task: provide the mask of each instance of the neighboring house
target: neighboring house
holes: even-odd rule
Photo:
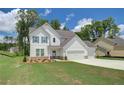
[[[30,32],[31,30],[29,37],[30,35],[30,57],[43,57],[54,58],[58,58],[72,60],[79,60],[90,57],[94,57],[95,55],[95,48],[91,48],[91,45],[90,47],[84,42],[74,33],[70,31],[56,30],[55,30],[47,23],[46,23],[40,27],[36,29],[31,29]],[[88,50],[91,49],[92,51],[92,52]]]
[[[97,39],[94,44],[95,44],[96,48],[97,46],[96,52],[96,56],[107,56],[120,57],[124,57],[124,39],[118,37],[110,38],[106,38],[100,37],[102,38]]]

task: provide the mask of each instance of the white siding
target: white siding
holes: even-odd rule
[[[44,56],[48,56],[48,48],[47,50],[49,43],[49,35],[42,30],[38,29],[38,30],[33,32],[30,36],[30,56],[32,57],[36,57],[36,49],[44,49]],[[42,36],[47,37],[48,37],[48,43],[41,43],[41,38]],[[33,43],[32,40],[33,40],[32,37],[34,36],[38,36],[39,38],[39,43]]]
[[[88,50],[88,58],[91,57],[89,58],[94,58],[96,54],[95,55],[96,48],[94,47],[90,47],[86,50]]]
[[[88,57],[88,53],[85,47],[75,38],[72,39],[74,40],[71,40],[65,48],[64,50],[65,52],[63,56],[65,56],[66,55],[69,60],[72,59],[72,60],[79,59],[79,60],[84,59],[87,55]],[[70,53],[71,52],[73,53]]]
[[[60,39],[53,33],[48,29],[45,30],[50,34],[50,45],[55,46],[59,46],[60,44]],[[53,42],[53,38],[55,38],[55,42]]]
[[[44,49],[44,56],[48,56],[48,50],[47,46],[43,45],[45,46],[41,45],[43,46],[39,45],[31,45],[30,48],[30,56],[32,57],[36,57],[36,49]]]
[[[44,49],[44,56],[49,56],[50,53],[49,52],[48,46],[50,45],[55,46],[60,46],[60,40],[58,36],[57,37],[54,31],[51,30],[53,29],[48,29],[50,28],[46,26],[45,29],[41,28],[39,28],[35,31],[30,34],[30,55],[31,57],[35,57],[36,55],[36,49]],[[41,43],[41,38],[42,36],[45,37],[47,36],[48,38],[48,43]],[[32,40],[33,40],[32,37],[34,36],[38,36],[39,38],[39,43],[33,43]],[[61,54],[60,51],[61,50],[57,51],[57,55]],[[55,42],[53,42],[53,38],[55,38]]]

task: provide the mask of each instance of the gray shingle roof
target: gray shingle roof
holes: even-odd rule
[[[119,45],[124,45],[124,39],[121,38],[116,36],[117,37],[111,38],[105,38],[108,40],[112,42],[113,44],[114,46],[115,44],[121,46]]]
[[[70,31],[60,30],[56,30],[60,35],[61,36],[64,38],[70,38],[75,36],[75,33]]]
[[[89,47],[95,47],[93,43],[89,41],[84,41],[85,44]]]
[[[75,33],[70,31],[60,30],[56,30],[56,31],[61,37],[62,38],[65,40],[61,42],[60,45],[62,47],[70,41],[75,35]]]
[[[37,29],[33,27],[30,27],[29,29],[29,33],[31,33]]]

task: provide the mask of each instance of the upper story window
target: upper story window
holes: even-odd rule
[[[41,43],[48,43],[48,37],[43,37],[42,35],[41,39]]]
[[[53,38],[53,42],[55,42],[55,38]]]
[[[37,36],[33,36],[33,41],[32,39],[33,43],[39,43],[39,37]]]

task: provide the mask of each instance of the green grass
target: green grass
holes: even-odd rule
[[[0,50],[0,54],[3,55],[10,57],[16,57],[16,53],[11,53],[8,51],[4,51]]]
[[[0,84],[46,84],[58,84],[56,85],[65,84],[67,85],[72,84],[124,84],[124,71],[118,70],[109,69],[98,67],[86,65],[81,64],[73,62],[57,62],[42,64],[26,64],[22,62],[22,57],[14,57],[14,58],[6,56],[0,55]]]
[[[105,57],[97,57],[95,58],[101,59],[114,60],[124,60],[124,57],[107,57],[103,56]]]

